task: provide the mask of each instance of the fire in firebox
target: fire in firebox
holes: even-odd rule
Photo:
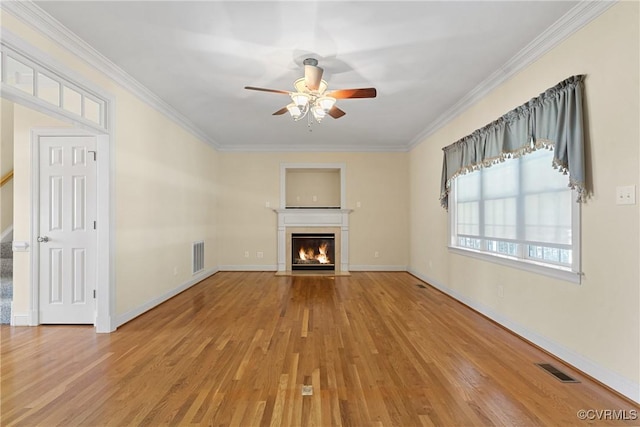
[[[321,264],[330,264],[331,262],[327,254],[327,251],[329,243],[327,242],[323,242],[317,247],[318,253],[315,253],[315,249],[311,247],[309,248],[301,247],[298,253],[299,255],[299,261],[303,263],[306,262],[312,263],[317,262]]]
[[[305,234],[297,233],[292,235],[292,269],[334,269],[334,247],[335,235],[327,233],[311,234]]]

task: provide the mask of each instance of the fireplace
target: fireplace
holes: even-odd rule
[[[335,233],[291,233],[291,270],[326,270],[335,271]]]
[[[351,209],[299,209],[274,209],[278,218],[277,240],[278,244],[278,274],[284,274],[293,271],[293,259],[292,238],[293,234],[305,234],[309,235],[330,234],[334,235],[333,244],[333,257],[329,255],[334,266],[331,270],[336,274],[345,275],[349,273],[349,224],[348,219]],[[301,267],[297,272],[306,267]]]

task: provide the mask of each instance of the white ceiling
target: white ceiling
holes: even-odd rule
[[[282,1],[139,1],[44,1],[35,3],[186,117],[221,150],[405,150],[441,121],[443,116],[473,91],[501,72],[504,66],[578,3],[558,1],[415,1],[406,2],[358,1],[353,2],[323,1],[286,2]],[[378,98],[339,100],[337,105],[348,114],[339,119],[327,118],[309,130],[306,121],[294,122],[288,115],[274,116],[270,115],[290,101],[286,95],[244,90],[246,85],[293,91],[292,82],[303,75],[302,60],[308,57],[317,58],[331,89],[377,87]]]

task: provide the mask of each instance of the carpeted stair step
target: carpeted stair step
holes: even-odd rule
[[[11,305],[13,294],[13,286],[11,277],[0,277],[0,324],[10,324],[11,316]]]
[[[0,277],[4,278],[6,277],[11,278],[13,275],[13,259],[9,258],[0,258]]]
[[[0,324],[10,324],[11,318],[11,306],[13,295],[13,254],[11,242],[0,243]]]
[[[1,299],[0,302],[0,324],[10,324],[11,320],[11,300],[9,299]]]
[[[8,277],[4,277],[0,279],[0,299],[7,299],[12,300],[13,294],[13,287],[12,278]]]
[[[0,258],[13,258],[12,242],[3,242],[1,243],[0,244]]]

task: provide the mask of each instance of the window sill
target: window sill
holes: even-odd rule
[[[517,259],[506,256],[495,254],[491,254],[470,249],[449,246],[449,251],[459,255],[466,256],[530,272],[547,276],[553,278],[579,284],[581,283],[581,273],[575,272],[567,268],[553,266],[537,263],[533,261]]]

